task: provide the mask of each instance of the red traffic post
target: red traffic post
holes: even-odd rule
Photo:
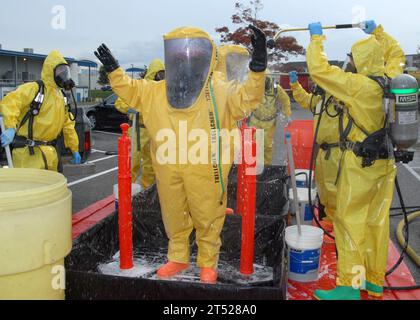
[[[123,133],[119,140],[119,151],[118,160],[119,164],[118,177],[119,207],[119,214],[118,218],[119,226],[120,265],[121,270],[128,270],[133,268],[133,252],[132,219],[132,184],[131,161],[131,140],[127,134],[129,128],[129,124],[122,124],[121,127]]]
[[[239,163],[238,167],[237,180],[237,214],[241,215],[243,214],[244,200],[244,184],[246,168],[245,167],[245,130],[248,128],[245,120],[244,120],[240,129],[241,137],[241,147]]]
[[[244,202],[242,220],[242,243],[241,252],[240,273],[248,276],[254,273],[255,233],[256,204],[257,168],[257,144],[255,139],[256,129],[252,128],[251,130],[246,130],[252,133],[251,137],[247,136],[244,145],[245,170],[244,183]]]

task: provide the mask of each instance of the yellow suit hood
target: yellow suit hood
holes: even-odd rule
[[[221,72],[225,74],[227,71],[227,56],[232,53],[235,53],[240,55],[247,56],[249,57],[249,53],[247,49],[241,46],[237,45],[223,45],[225,46],[220,46],[219,49],[218,53],[219,53],[218,63],[216,67],[215,71]]]
[[[162,60],[158,59],[156,59],[152,61],[148,69],[147,73],[145,77],[146,80],[154,80],[158,72],[163,71],[165,70],[165,66]]]
[[[55,51],[50,52],[44,62],[41,77],[42,80],[46,86],[55,87],[57,87],[57,85],[54,78],[54,71],[57,66],[63,64],[68,64],[62,55],[58,50],[53,50]]]
[[[183,39],[195,39],[200,38],[209,40],[211,42],[213,49],[212,60],[209,71],[209,78],[211,74],[212,74],[216,67],[218,60],[217,48],[214,42],[210,36],[204,31],[198,28],[192,27],[181,27],[174,30],[170,32],[164,36],[164,40]]]
[[[381,46],[377,40],[373,36],[357,42],[353,45],[352,50],[353,57],[357,71],[360,74],[367,76],[384,76],[385,72],[385,63],[383,50]]]

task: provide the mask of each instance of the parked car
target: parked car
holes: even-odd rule
[[[87,161],[91,153],[92,148],[93,144],[91,130],[91,125],[89,120],[83,108],[79,107],[77,116],[75,128],[79,138],[79,151],[82,157],[83,162]],[[70,150],[66,149],[64,146],[64,139],[61,134],[57,140],[57,150],[61,156],[70,156],[71,154]],[[0,166],[7,165],[6,156],[4,150],[0,147]],[[1,135],[1,128],[0,133]]]
[[[122,123],[128,123],[129,119],[127,115],[120,112],[116,109],[115,104],[117,97],[114,93],[112,95],[105,99],[99,104],[89,108],[86,111],[87,116],[89,119],[93,130],[94,129],[118,129]]]

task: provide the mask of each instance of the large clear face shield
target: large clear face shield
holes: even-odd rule
[[[250,61],[249,55],[240,54],[236,53],[229,53],[226,58],[226,63],[227,81],[238,81],[242,84],[247,78],[249,70],[249,59]]]
[[[166,88],[168,101],[173,108],[180,109],[186,109],[190,107],[195,103],[206,84],[206,81],[209,75],[213,52],[213,45],[210,40],[201,38],[195,38],[193,39],[175,39],[165,40],[165,54],[166,76]]]

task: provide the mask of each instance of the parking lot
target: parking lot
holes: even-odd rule
[[[113,193],[113,185],[117,184],[118,172],[118,159],[116,155],[118,147],[118,134],[109,132],[103,132],[93,131],[93,138],[94,144],[92,154],[89,158],[89,162],[95,164],[95,173],[93,174],[71,176],[67,177],[70,189],[73,193],[73,213],[76,213],[94,203],[105,198]],[[107,153],[114,153],[110,155]]]

